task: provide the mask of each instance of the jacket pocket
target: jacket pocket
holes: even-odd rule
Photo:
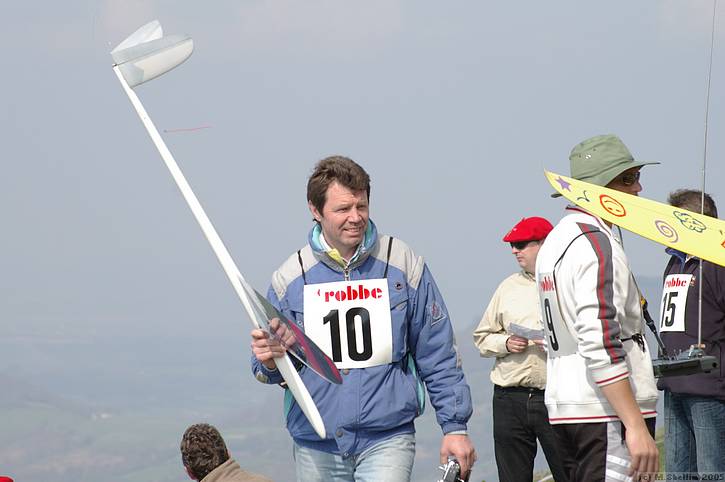
[[[372,430],[386,430],[412,421],[419,413],[419,408],[413,375],[405,373],[399,363],[365,369],[360,394],[361,407],[360,420],[360,425]]]

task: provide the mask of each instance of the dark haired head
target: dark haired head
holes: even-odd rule
[[[334,181],[354,192],[365,191],[369,201],[370,193],[370,180],[369,176],[363,168],[351,159],[343,156],[330,156],[318,162],[313,171],[308,181],[307,190],[307,199],[319,212],[323,212],[323,208],[326,201],[326,194],[328,188]]]
[[[710,195],[706,193],[704,195],[704,209],[702,209],[703,204],[702,201],[703,196],[702,191],[689,189],[680,189],[670,193],[668,197],[668,204],[694,212],[699,213],[701,212],[706,215],[711,217],[718,218],[717,209],[714,201]]]
[[[201,480],[213,470],[220,465],[229,459],[228,451],[224,441],[221,435],[217,429],[209,424],[202,423],[190,426],[183,435],[180,446],[183,464],[187,469],[192,477],[197,480]]]

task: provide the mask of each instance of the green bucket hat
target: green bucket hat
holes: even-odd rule
[[[570,153],[570,177],[601,186],[605,186],[623,172],[632,168],[661,163],[652,161],[636,161],[622,141],[615,134],[595,136],[585,140],[575,146]],[[558,192],[551,197],[559,197]]]
[[[573,148],[569,157],[570,161],[570,173],[573,178],[601,186],[605,186],[627,169],[653,164],[661,164],[657,162],[636,161],[625,145],[617,136],[609,134],[597,136],[584,140]]]

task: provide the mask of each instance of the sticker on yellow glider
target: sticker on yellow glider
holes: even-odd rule
[[[651,240],[720,265],[725,267],[725,221],[679,208],[663,203],[624,193],[550,172],[544,171],[547,179],[557,192],[575,204],[593,214],[621,227]]]

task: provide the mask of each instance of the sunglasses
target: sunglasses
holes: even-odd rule
[[[638,171],[626,173],[620,176],[620,180],[623,185],[628,187],[633,185],[640,180],[640,173],[641,172]]]
[[[534,243],[538,243],[538,241],[524,241],[520,242],[510,242],[511,247],[520,251],[524,249],[530,245],[528,244]]]

